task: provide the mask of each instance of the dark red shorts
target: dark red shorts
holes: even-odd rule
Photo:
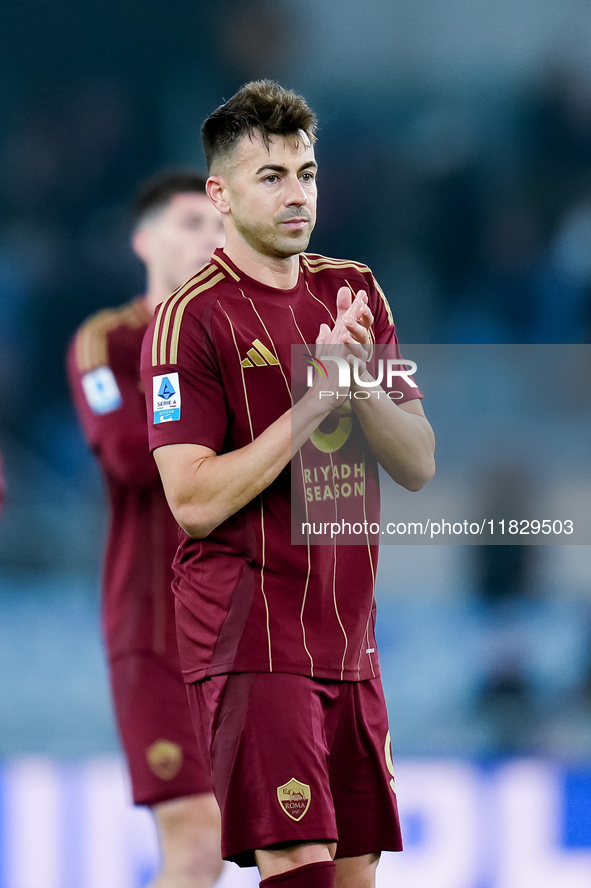
[[[284,673],[241,673],[214,677],[189,686],[189,700],[194,721],[208,732],[213,767],[214,789],[222,814],[222,856],[244,866],[254,866],[254,850],[281,844],[295,844],[311,841],[338,842],[337,858],[402,848],[394,781],[386,709],[380,679],[357,682],[322,681]]]
[[[110,661],[111,690],[120,737],[126,756],[131,779],[133,799],[136,804],[152,805],[168,800],[212,791],[210,766],[203,731],[199,742],[196,738],[188,703],[186,690],[179,667],[177,671],[166,659],[147,653],[133,653]]]

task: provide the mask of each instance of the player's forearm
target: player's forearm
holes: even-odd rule
[[[270,485],[330,411],[331,407],[324,404],[309,392],[293,408],[282,415],[259,436],[249,444],[237,450],[196,460],[182,484],[177,485],[176,493],[165,483],[170,506],[179,524],[191,536],[199,539],[205,537],[224,521],[249,503]]]
[[[389,399],[383,390],[379,389],[382,393],[380,398],[373,395],[366,399],[353,399],[354,409],[363,429],[364,434],[372,451],[380,464],[395,482],[412,491],[419,491],[435,474],[435,461],[434,457],[435,441],[432,429],[428,421],[424,416],[406,411]]]

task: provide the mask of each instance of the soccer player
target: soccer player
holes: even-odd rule
[[[205,177],[191,171],[175,170],[157,175],[139,189],[135,202],[132,247],[147,269],[147,293],[122,306],[102,311],[88,319],[77,332],[68,354],[68,371],[75,406],[87,441],[96,456],[108,489],[111,513],[103,576],[102,618],[114,707],[121,740],[130,772],[134,803],[151,806],[158,829],[163,869],[153,885],[162,888],[210,888],[221,871],[219,811],[211,790],[211,765],[191,726],[187,696],[181,674],[175,628],[171,565],[178,543],[178,526],[167,506],[160,479],[148,446],[145,402],[139,372],[142,337],[157,306],[177,287],[198,270],[224,240],[221,216],[205,194]]]
[[[225,221],[226,245],[215,252],[210,263],[161,305],[147,331],[142,350],[142,372],[148,407],[151,445],[171,508],[185,532],[174,562],[180,656],[196,725],[206,725],[212,758],[214,790],[222,812],[222,856],[245,866],[259,865],[263,888],[370,888],[381,851],[401,848],[388,726],[374,633],[377,538],[369,534],[356,545],[315,545],[309,537],[300,545],[291,544],[291,496],[298,509],[332,509],[334,514],[378,520],[377,462],[400,484],[412,490],[421,488],[434,472],[434,438],[412,378],[396,383],[396,404],[383,386],[374,386],[375,397],[355,397],[372,380],[368,362],[374,341],[396,351],[397,342],[389,308],[367,265],[304,253],[316,218],[315,116],[303,98],[271,81],[256,81],[246,85],[205,120],[201,133],[210,174],[206,190]],[[311,387],[296,398],[290,374],[292,343],[312,359],[328,355],[360,361],[360,375],[340,389],[335,361],[322,361],[327,376],[316,375]]]

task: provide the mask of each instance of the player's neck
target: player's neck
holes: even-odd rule
[[[297,285],[299,273],[299,254],[284,258],[269,257],[260,253],[255,250],[241,238],[228,238],[224,247],[225,254],[229,257],[236,267],[255,280],[270,287],[287,290],[292,289]]]
[[[153,314],[158,306],[169,296],[172,291],[165,281],[160,279],[155,274],[148,274],[147,280],[146,291],[144,301],[149,311]]]

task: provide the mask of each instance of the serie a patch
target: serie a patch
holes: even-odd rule
[[[122,403],[122,397],[114,375],[109,366],[101,366],[85,374],[81,381],[83,390],[90,409],[97,415],[105,415],[118,409]]]
[[[160,375],[153,378],[153,420],[154,424],[158,424],[171,421],[179,420],[181,413],[181,397],[179,377],[178,372],[174,372],[163,375]]]

